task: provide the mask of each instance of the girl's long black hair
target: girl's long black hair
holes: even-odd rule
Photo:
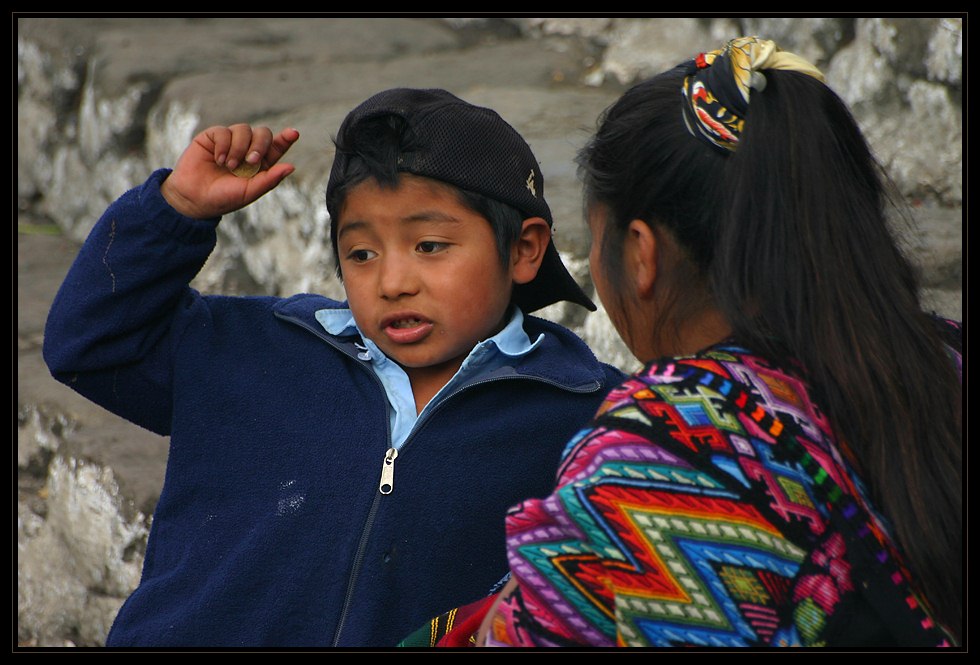
[[[740,342],[780,364],[799,362],[804,369],[814,398],[826,412],[838,438],[851,450],[874,501],[888,518],[913,574],[938,619],[960,638],[962,614],[962,387],[937,324],[919,305],[917,272],[901,250],[888,219],[887,181],[846,105],[824,84],[797,72],[766,70],[766,90],[753,92],[737,152],[725,154],[690,135],[682,120],[681,69],[675,69],[633,87],[602,115],[597,132],[578,156],[588,206],[600,205],[608,212],[602,252],[609,282],[616,285],[625,229],[633,218],[667,226],[686,250]]]

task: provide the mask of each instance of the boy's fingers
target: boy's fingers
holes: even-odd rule
[[[244,162],[252,143],[253,135],[253,131],[251,126],[247,124],[237,124],[229,127],[231,136],[230,141],[230,146],[228,151],[226,164],[228,168],[233,169],[243,162]]]
[[[299,136],[299,132],[291,127],[283,130],[272,140],[272,144],[266,156],[266,163],[270,165],[277,163],[280,158],[286,153],[294,142],[298,140]]]
[[[293,165],[289,164],[280,164],[269,168],[256,174],[249,182],[250,195],[256,199],[278,186],[280,182],[294,171]]]
[[[268,161],[266,156],[273,142],[273,138],[271,129],[264,127],[253,127],[252,130],[251,142],[243,159],[253,164],[261,164],[264,157]]]
[[[212,145],[204,147],[211,151],[215,162],[220,165],[226,162],[231,144],[232,131],[226,127],[217,126],[207,129],[204,134]]]
[[[241,181],[244,187],[241,191],[240,204],[245,205],[250,204],[278,186],[282,180],[294,171],[294,167],[289,164],[281,164],[259,172],[246,180]]]
[[[251,178],[263,168],[267,169],[276,163],[299,137],[299,133],[294,129],[285,129],[274,137],[269,127],[253,127],[245,123],[228,126],[216,126],[210,127],[197,137],[196,142],[212,155],[215,163],[226,168],[239,177]],[[280,174],[279,181],[284,176]]]
[[[267,152],[272,142],[272,132],[266,127],[248,128],[251,133],[251,141],[237,165],[229,163],[229,167],[236,176],[250,178],[260,171],[263,165],[263,157]]]

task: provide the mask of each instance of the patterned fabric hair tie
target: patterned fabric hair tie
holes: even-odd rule
[[[749,36],[730,40],[722,49],[699,54],[687,64],[689,75],[685,77],[682,90],[685,97],[684,118],[689,131],[694,135],[723,150],[732,151],[736,149],[743,127],[751,89],[763,91],[767,82],[761,70],[778,69],[800,72],[824,82],[824,75],[813,65],[797,55],[782,50],[772,41]]]

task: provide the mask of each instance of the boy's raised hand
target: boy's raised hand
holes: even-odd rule
[[[293,165],[278,162],[300,135],[295,129],[284,129],[275,137],[268,127],[255,127],[245,124],[237,124],[228,127],[214,126],[199,133],[181,156],[173,170],[161,186],[161,193],[171,206],[185,216],[201,219],[214,218],[247,206],[277,186],[283,179],[294,171]],[[260,170],[253,177],[239,177],[232,173],[232,169],[246,163],[260,166]]]

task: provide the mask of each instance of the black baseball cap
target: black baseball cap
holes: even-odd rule
[[[398,154],[398,170],[433,179],[491,198],[519,210],[526,218],[540,217],[553,227],[552,213],[544,197],[544,180],[536,159],[523,137],[493,110],[468,103],[445,90],[397,88],[381,92],[371,97],[350,112],[339,128],[336,143],[342,146],[344,134],[367,119],[391,115],[400,117],[413,132],[412,151]],[[568,272],[552,240],[549,244],[537,276],[529,283],[515,285],[512,300],[527,313],[563,300],[575,303],[595,312],[596,306]],[[345,182],[348,163],[351,155],[338,148],[327,185],[326,196],[328,203],[335,189]]]

